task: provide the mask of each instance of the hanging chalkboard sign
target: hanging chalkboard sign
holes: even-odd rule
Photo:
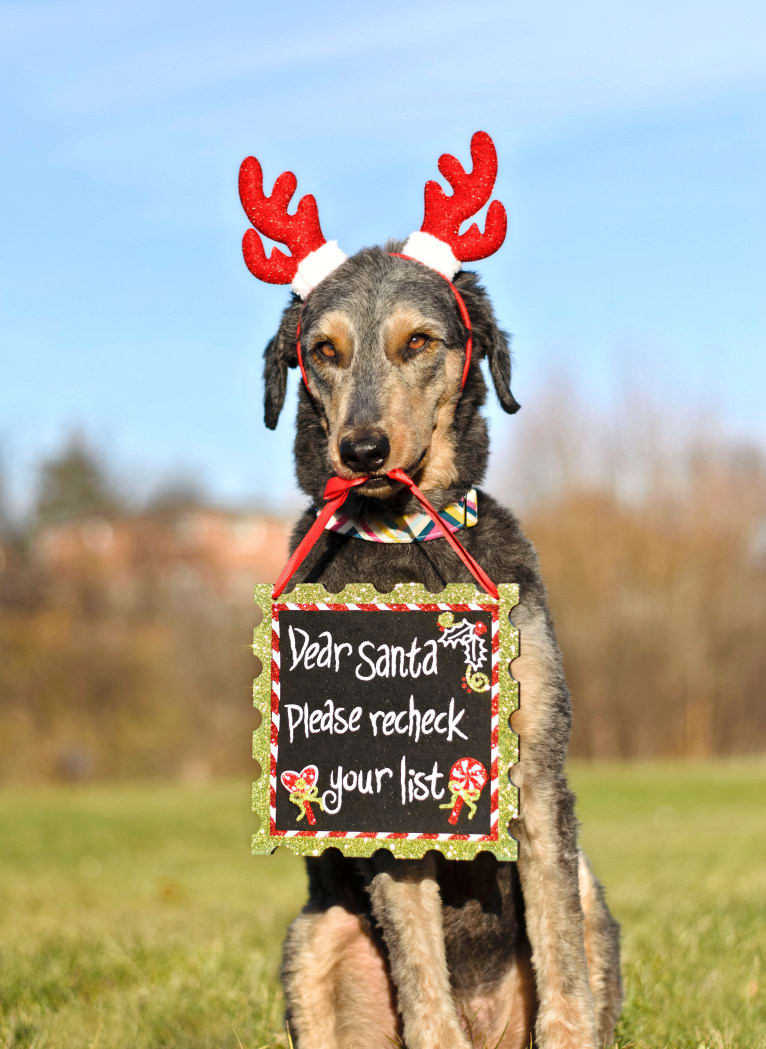
[[[517,705],[517,688],[508,664],[518,653],[518,634],[508,615],[518,600],[518,586],[501,584],[497,600],[471,585],[452,585],[435,595],[416,584],[403,584],[387,595],[367,584],[348,585],[340,594],[328,594],[321,585],[302,584],[272,602],[270,585],[258,585],[255,596],[263,616],[255,632],[254,650],[264,668],[254,684],[254,703],[261,716],[252,747],[260,772],[253,786],[253,807],[260,821],[252,842],[254,853],[270,852],[281,845],[301,854],[316,855],[330,846],[349,856],[365,856],[386,847],[396,856],[414,858],[434,848],[450,858],[468,858],[487,850],[504,859],[516,859],[517,849],[507,824],[517,813],[518,794],[508,775],[518,755],[518,740],[508,722]]]

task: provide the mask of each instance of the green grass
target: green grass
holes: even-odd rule
[[[0,1049],[248,1049],[285,1044],[277,972],[281,938],[305,891],[301,864],[284,853],[258,859],[248,856],[248,782],[191,789],[173,785],[0,792]],[[622,1049],[756,1049],[766,1046],[766,1009],[762,960],[766,888],[766,770],[753,764],[705,767],[675,765],[574,768],[583,840],[623,927],[626,1002],[616,1044]]]

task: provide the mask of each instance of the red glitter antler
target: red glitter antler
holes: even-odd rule
[[[255,157],[249,156],[241,164],[239,175],[239,193],[244,210],[255,229],[248,229],[244,235],[242,245],[245,262],[252,273],[261,280],[273,284],[290,284],[294,279],[301,261],[326,243],[320,224],[315,198],[309,194],[302,197],[293,215],[287,211],[297,185],[296,175],[289,171],[282,172],[276,180],[271,194],[267,196],[264,191],[261,165]],[[290,249],[291,256],[275,247],[267,258],[259,232],[285,245]]]
[[[448,196],[436,181],[429,181],[425,187],[425,213],[421,230],[448,244],[456,258],[462,262],[482,259],[494,253],[502,244],[506,234],[507,218],[503,204],[496,200],[489,205],[484,232],[474,222],[462,236],[459,232],[462,223],[481,209],[491,198],[497,174],[497,155],[493,141],[486,132],[478,131],[473,135],[470,148],[473,167],[469,175],[455,156],[443,153],[438,162],[439,171],[451,185],[453,193]]]

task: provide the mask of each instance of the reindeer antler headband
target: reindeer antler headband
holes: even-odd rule
[[[270,195],[265,195],[261,165],[255,157],[247,157],[240,167],[239,190],[243,207],[254,228],[246,231],[243,238],[243,254],[248,268],[259,279],[272,284],[291,284],[294,292],[304,300],[319,283],[348,258],[335,241],[327,241],[322,233],[315,198],[310,194],[302,197],[293,215],[287,210],[297,185],[296,176],[287,170],[278,177]],[[507,219],[504,206],[496,199],[489,204],[484,232],[474,223],[461,235],[460,226],[490,201],[497,174],[497,155],[491,136],[479,130],[471,139],[472,171],[467,173],[457,158],[445,153],[438,160],[439,170],[452,187],[452,194],[448,194],[434,181],[426,182],[424,216],[421,229],[408,237],[401,254],[421,262],[451,281],[463,263],[488,257],[500,248],[506,235]],[[275,247],[267,258],[259,232],[290,249],[290,255]]]

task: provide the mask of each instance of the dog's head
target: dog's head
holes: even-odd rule
[[[316,500],[330,475],[348,478],[371,476],[358,493],[378,500],[393,497],[402,490],[385,476],[387,471],[399,466],[425,491],[448,490],[480,481],[486,462],[486,427],[478,411],[487,393],[479,363],[485,359],[503,409],[514,413],[519,407],[510,390],[511,363],[507,337],[498,327],[487,295],[471,272],[454,274],[437,258],[438,268],[397,253],[410,254],[414,237],[435,239],[425,227],[405,244],[363,250],[348,259],[324,241],[316,219],[320,247],[312,249],[315,257],[334,251],[329,271],[311,286],[301,285],[283,315],[279,329],[265,350],[265,422],[275,428],[285,399],[288,369],[300,365],[304,382],[301,390],[295,448],[299,483]],[[472,257],[477,259],[476,236],[487,238],[491,223],[497,233],[497,209],[493,201],[483,236],[474,226],[459,238],[460,217],[452,216],[455,232],[451,242],[456,269],[462,240],[474,236]],[[258,258],[247,265],[263,279],[284,282],[268,269],[278,251],[267,261],[259,238],[254,245]],[[313,197],[302,199],[295,218],[314,207]],[[473,341],[469,369],[464,373],[469,337]],[[312,227],[304,222],[301,232],[305,240]],[[279,179],[270,199],[279,197]],[[491,194],[494,174],[483,202]],[[501,241],[506,229],[503,210]],[[464,303],[469,323],[460,312]],[[287,235],[279,238],[293,247]]]

